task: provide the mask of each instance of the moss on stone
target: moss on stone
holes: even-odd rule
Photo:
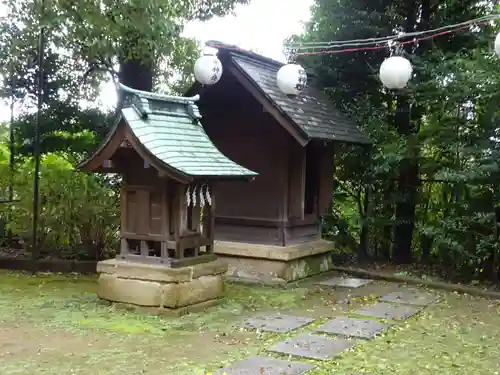
[[[330,253],[325,253],[299,259],[292,261],[288,263],[284,273],[283,278],[287,281],[294,281],[298,280],[327,271],[333,266]]]

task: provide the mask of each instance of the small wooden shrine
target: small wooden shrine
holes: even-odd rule
[[[328,97],[309,79],[308,86],[296,97],[290,97],[282,93],[277,86],[276,75],[283,64],[252,52],[212,40],[207,46],[215,48],[223,67],[222,77],[216,84],[208,86],[194,85],[187,94],[200,94],[199,106],[205,130],[218,149],[235,162],[259,173],[252,185],[230,180],[216,185],[215,191],[219,198],[215,220],[216,254],[229,263],[229,276],[235,279],[268,283],[284,283],[329,270],[332,265],[331,254],[335,244],[321,239],[321,217],[330,213],[332,206],[334,152],[336,144],[341,142],[369,145],[371,140],[360,131],[356,123],[335,109]]]
[[[225,157],[211,142],[200,123],[201,116],[195,103],[197,96],[188,98],[169,96],[134,90],[122,85],[125,96],[125,103],[110,133],[96,152],[79,166],[82,171],[119,174],[122,178],[121,205],[120,252],[116,259],[98,263],[99,281],[98,295],[103,299],[162,310],[166,309],[188,311],[187,307],[219,299],[222,292],[222,275],[227,269],[225,263],[218,261],[214,251],[215,197],[213,191],[213,182],[219,179],[239,179],[251,177],[256,174]],[[191,299],[182,293],[183,289],[190,290]]]

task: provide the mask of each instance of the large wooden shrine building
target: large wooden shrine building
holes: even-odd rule
[[[335,109],[329,99],[318,89],[310,85],[296,97],[288,97],[277,88],[276,73],[283,64],[248,51],[215,41],[206,43],[210,47],[216,48],[223,67],[223,75],[218,83],[208,86],[194,85],[187,94],[200,94],[198,105],[203,118],[204,129],[216,147],[230,159],[259,174],[253,182],[225,181],[214,185],[218,200],[215,223],[216,253],[229,263],[231,277],[268,282],[285,282],[327,270],[331,264],[330,254],[333,244],[321,240],[321,216],[329,213],[332,205],[334,147],[338,141],[367,145],[371,142],[354,122]]]
[[[195,306],[204,306],[222,296],[222,281],[228,265],[217,260],[214,254],[214,227],[216,194],[213,190],[213,183],[220,179],[239,179],[245,181],[257,173],[240,166],[223,155],[211,142],[200,123],[201,116],[195,103],[197,97],[186,98],[162,95],[135,90],[122,85],[125,102],[108,136],[95,153],[78,166],[86,172],[115,173],[122,176],[121,199],[121,224],[120,228],[121,250],[116,259],[106,260],[98,264],[99,279],[98,294],[102,298],[116,302],[161,310],[190,311]]]

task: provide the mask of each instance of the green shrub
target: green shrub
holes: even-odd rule
[[[42,256],[77,259],[98,259],[111,256],[117,247],[119,223],[119,202],[114,180],[105,176],[87,174],[74,170],[74,162],[70,157],[60,153],[51,153],[43,156],[41,161],[39,193],[40,201],[37,240]],[[16,163],[13,184],[16,201],[0,206],[0,214],[6,221],[6,228],[22,238],[26,251],[32,240],[33,191],[34,162],[32,158],[25,158]],[[0,189],[7,191],[10,175],[5,149],[0,155]]]

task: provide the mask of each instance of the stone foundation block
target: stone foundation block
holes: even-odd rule
[[[227,275],[230,280],[263,284],[278,285],[295,281],[328,271],[333,267],[332,256],[334,245],[330,242],[322,240],[308,243],[284,247],[224,242],[216,242],[215,252],[221,260],[228,264],[228,270]]]
[[[113,259],[100,262],[97,267],[99,274],[97,293],[100,298],[123,305],[130,305],[160,314],[169,315],[169,310],[173,311],[175,315],[181,315],[188,312],[198,310],[204,306],[211,306],[224,295],[224,275],[227,270],[227,265],[219,260],[212,262],[174,269],[161,265],[150,265],[117,260]]]
[[[156,282],[144,281],[133,279],[124,279],[113,275],[105,274],[100,274],[98,281],[98,286],[97,293],[100,298],[115,302],[120,302],[143,306],[161,306],[163,298],[162,287],[160,283]]]

